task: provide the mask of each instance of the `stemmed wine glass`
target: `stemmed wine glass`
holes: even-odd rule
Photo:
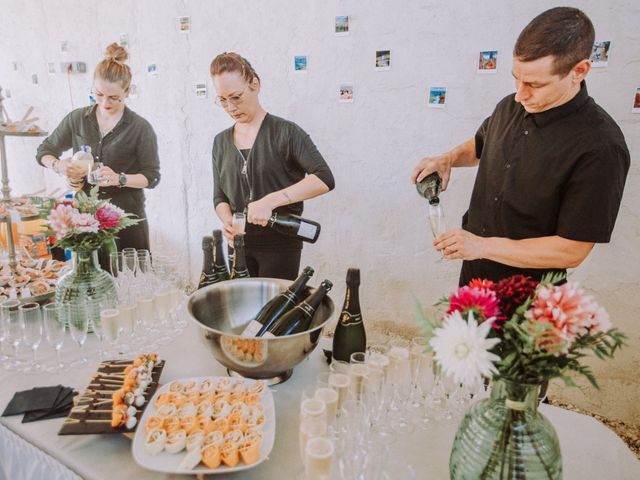
[[[137,250],[134,248],[128,247],[130,248],[124,248],[122,251],[124,261],[124,265],[126,269],[128,278],[134,278],[138,272],[138,259]]]
[[[441,205],[438,201],[438,203],[429,204],[429,220],[432,233],[434,239],[446,231],[446,225],[445,216]],[[444,251],[442,251],[442,255],[436,262],[441,262],[444,257]]]
[[[31,362],[24,370],[25,373],[40,373],[42,370],[42,365],[38,364],[36,358],[36,353],[42,340],[43,332],[42,312],[38,303],[34,302],[30,302],[19,306],[19,315],[23,333],[23,338],[24,344],[31,348],[32,352],[32,357]]]
[[[43,306],[44,328],[47,341],[50,346],[54,348],[56,355],[56,364],[48,368],[46,372],[54,373],[62,370],[65,366],[60,357],[60,350],[63,345],[65,337],[65,320],[63,312],[64,304],[56,303],[50,303]]]

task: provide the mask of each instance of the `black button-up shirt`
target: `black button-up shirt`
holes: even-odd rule
[[[630,156],[621,130],[609,115],[589,97],[584,81],[579,92],[570,102],[540,113],[529,114],[510,94],[500,102],[490,117],[484,121],[475,136],[476,155],[480,162],[469,208],[463,218],[462,228],[482,237],[504,237],[516,240],[552,236],[587,242],[608,242],[616,220],[630,163]],[[495,281],[519,273],[539,279],[553,269],[522,269],[483,259],[463,262],[460,280],[461,285],[474,278],[487,278]]]

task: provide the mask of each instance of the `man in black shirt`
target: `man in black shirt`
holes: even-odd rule
[[[558,7],[539,14],[521,33],[515,45],[512,71],[517,91],[500,101],[491,116],[484,121],[473,138],[444,154],[422,159],[412,172],[414,182],[437,170],[445,190],[453,167],[479,167],[468,210],[463,218],[462,229],[449,230],[434,240],[435,248],[443,251],[446,259],[463,259],[459,285],[467,284],[472,278],[485,278],[495,281],[519,273],[539,279],[547,272],[577,267],[586,258],[595,243],[608,242],[615,223],[630,162],[630,157],[622,132],[609,115],[588,96],[585,80],[591,65],[589,59],[594,39],[593,25],[584,13],[574,8]]]

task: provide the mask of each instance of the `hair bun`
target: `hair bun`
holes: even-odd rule
[[[127,50],[123,47],[114,42],[107,46],[105,53],[105,59],[107,60],[114,61],[120,63],[124,63],[128,58],[128,54]]]

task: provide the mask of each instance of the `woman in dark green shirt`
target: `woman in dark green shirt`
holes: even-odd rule
[[[125,106],[124,101],[128,95],[131,82],[130,67],[124,63],[128,56],[125,49],[114,43],[107,47],[104,59],[97,65],[94,75],[93,89],[96,105],[77,109],[68,114],[39,147],[36,158],[41,165],[67,177],[70,184],[88,192],[91,187],[86,178],[86,171],[71,164],[70,158],[59,158],[62,153],[71,148],[76,153],[83,144],[91,147],[95,162],[100,162],[104,165],[99,171],[100,198],[110,198],[115,205],[142,218],[146,218],[142,188],[154,188],[160,179],[157,139],[152,127],[148,122]],[[120,232],[117,242],[118,249],[129,247],[140,249],[149,249],[149,234],[147,221],[145,220]]]
[[[214,203],[216,212],[223,224],[226,238],[231,245],[235,232],[232,226],[232,213],[247,210],[245,248],[250,276],[292,279],[298,275],[302,245],[300,240],[286,236],[265,227],[273,212],[301,214],[303,210],[303,201],[324,194],[334,188],[334,179],[330,169],[307,133],[294,123],[266,112],[259,103],[260,79],[247,60],[235,53],[222,53],[211,62],[211,73],[217,94],[216,101],[235,121],[234,125],[218,134],[213,143]]]

